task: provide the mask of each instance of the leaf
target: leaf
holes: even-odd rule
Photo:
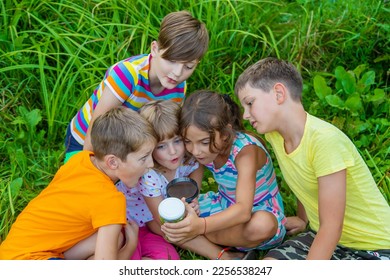
[[[390,128],[390,121],[387,119],[383,118],[380,120],[382,125],[385,126],[389,126]],[[390,150],[390,147],[389,148]]]
[[[349,94],[354,94],[356,91],[356,83],[354,75],[351,72],[347,72],[347,74],[342,82],[345,92]]]
[[[326,96],[331,94],[332,93],[332,89],[328,86],[327,85],[325,80],[322,76],[316,75],[314,78],[314,89],[316,94],[320,100],[324,100]]]
[[[32,128],[36,127],[38,123],[42,120],[42,115],[41,117],[40,111],[39,109],[35,109],[31,111],[30,111],[28,115],[27,115],[29,126]]]
[[[25,107],[21,106],[18,109],[21,119],[19,117],[12,123],[17,123],[21,124],[22,123],[26,125],[28,129],[28,131],[33,132],[38,123],[42,120],[42,117],[39,109],[35,109],[31,111],[28,111]]]
[[[25,121],[22,117],[18,116],[10,123],[13,124],[17,125],[20,124],[25,124]]]
[[[23,49],[24,45],[23,44],[23,40],[28,38],[28,34],[26,33],[14,39],[14,50],[19,50]]]
[[[9,207],[12,214],[13,216],[15,213],[14,201],[19,193],[23,181],[21,177],[14,179],[10,184],[8,190]]]
[[[356,131],[359,133],[361,133],[369,129],[370,128],[370,124],[366,122],[363,122],[359,123],[356,127]]]
[[[10,184],[9,186],[10,194],[13,200],[14,199],[15,199],[19,193],[21,187],[23,182],[23,179],[19,177],[19,178],[14,179]]]
[[[359,95],[357,94],[355,94],[351,96],[345,101],[345,106],[353,113],[355,113],[352,115],[356,115],[359,111],[363,109],[363,107],[361,99]]]
[[[337,79],[337,80],[341,81],[341,83],[346,94],[351,94],[355,93],[356,89],[356,84],[355,77],[353,73],[354,72],[347,72],[342,66],[338,66],[335,70],[335,75]]]
[[[345,67],[339,66],[338,65],[335,69],[335,75],[338,80],[342,81],[344,76],[345,76],[346,72],[347,71],[343,68]]]
[[[338,96],[336,95],[329,95],[325,98],[327,102],[327,103],[333,107],[339,108],[341,109],[345,109],[343,100]]]
[[[378,89],[378,88],[374,90],[374,95],[369,95],[367,100],[370,102],[380,102],[385,100],[385,91],[382,89]]]
[[[360,82],[364,84],[367,87],[371,85],[375,84],[375,72],[373,71],[369,71],[365,73],[360,80]]]
[[[346,120],[344,117],[339,116],[335,116],[332,120],[332,124],[339,128],[341,130],[345,129],[344,128],[344,127]]]
[[[359,140],[360,144],[364,147],[368,147],[370,143],[370,139],[365,135],[362,135]]]
[[[362,91],[360,92],[364,92],[369,89],[371,85],[375,84],[375,72],[373,71],[369,71],[365,73],[364,73],[363,77],[360,80],[358,84],[362,87]]]
[[[361,74],[362,73],[366,70],[367,66],[368,65],[362,64],[358,66],[357,66],[353,71],[356,77],[359,78]]]
[[[337,91],[338,92],[343,91],[343,87],[342,82],[341,80],[336,80],[335,87]]]

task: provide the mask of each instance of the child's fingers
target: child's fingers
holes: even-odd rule
[[[169,237],[169,240],[174,241],[180,240],[188,237],[188,233],[181,230],[182,229],[174,230],[170,229],[168,230],[164,230],[162,227],[162,231],[166,237]]]
[[[199,208],[199,204],[193,201],[190,203],[190,206],[195,209],[198,208]]]
[[[167,223],[169,222],[164,223],[161,227],[162,229],[166,229],[168,230],[170,229],[180,231],[185,231],[185,229],[188,225],[189,223],[186,218],[183,220],[179,222],[173,223]]]
[[[132,221],[128,221],[124,227],[125,227],[125,232],[127,236],[139,235],[138,234],[138,232],[139,228],[136,222]]]
[[[134,228],[138,227],[138,224],[134,221],[128,221],[128,223],[127,223],[130,227],[134,227]]]
[[[185,203],[186,211],[187,211],[187,215],[190,215],[195,214],[195,211],[192,205],[187,203]]]
[[[199,205],[194,203],[189,204],[191,205],[191,206],[194,210],[197,216],[198,215],[199,217],[200,212]]]

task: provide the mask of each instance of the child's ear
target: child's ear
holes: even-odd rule
[[[158,44],[157,41],[152,41],[151,46],[151,53],[153,57],[157,55],[159,50]]]
[[[109,168],[114,170],[118,168],[119,164],[118,163],[118,158],[116,156],[112,155],[107,155],[105,159],[106,164]]]
[[[276,100],[277,104],[281,104],[286,100],[287,96],[287,90],[285,86],[281,83],[276,83],[273,88],[274,89],[274,93]]]

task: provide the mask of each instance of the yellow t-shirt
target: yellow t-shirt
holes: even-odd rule
[[[342,235],[339,243],[344,246],[355,249],[368,250],[390,249],[390,207],[379,190],[368,168],[352,142],[344,133],[331,124],[308,114],[303,137],[298,147],[291,154],[286,154],[284,147],[284,140],[278,132],[266,133],[266,138],[271,144],[285,180],[291,189],[304,206],[311,228],[317,232],[319,228],[318,205],[318,183],[317,178],[337,172],[343,169],[347,169],[347,180],[346,207]]]
[[[126,224],[126,203],[123,194],[117,191],[116,187],[109,177],[94,167],[90,160],[91,152],[83,151],[73,157],[59,169],[52,181],[37,197],[32,200],[20,214],[13,225],[7,237],[0,246],[0,259],[38,259],[63,258],[63,253],[80,241],[95,233],[99,227],[111,224]]]

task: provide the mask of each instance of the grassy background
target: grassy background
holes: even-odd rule
[[[189,80],[189,92],[199,89],[208,88],[233,95],[234,83],[240,73],[257,60],[269,56],[290,60],[300,69],[304,78],[304,107],[311,113],[335,124],[351,138],[367,163],[384,197],[390,203],[390,154],[389,42],[389,1],[319,0],[271,1],[245,0],[189,0],[185,1],[117,0],[106,1],[96,0],[53,1],[47,0],[0,0],[0,239],[4,239],[17,215],[50,181],[62,162],[64,154],[63,141],[67,124],[97,85],[110,65],[129,56],[149,52],[150,43],[156,39],[161,19],[171,11],[187,10],[206,24],[210,35],[209,51]],[[294,196],[287,188],[275,161],[275,166],[285,204],[287,214],[294,214],[295,204]],[[203,189],[215,188],[213,180],[206,173]],[[200,257],[183,252],[185,258],[196,259]]]

